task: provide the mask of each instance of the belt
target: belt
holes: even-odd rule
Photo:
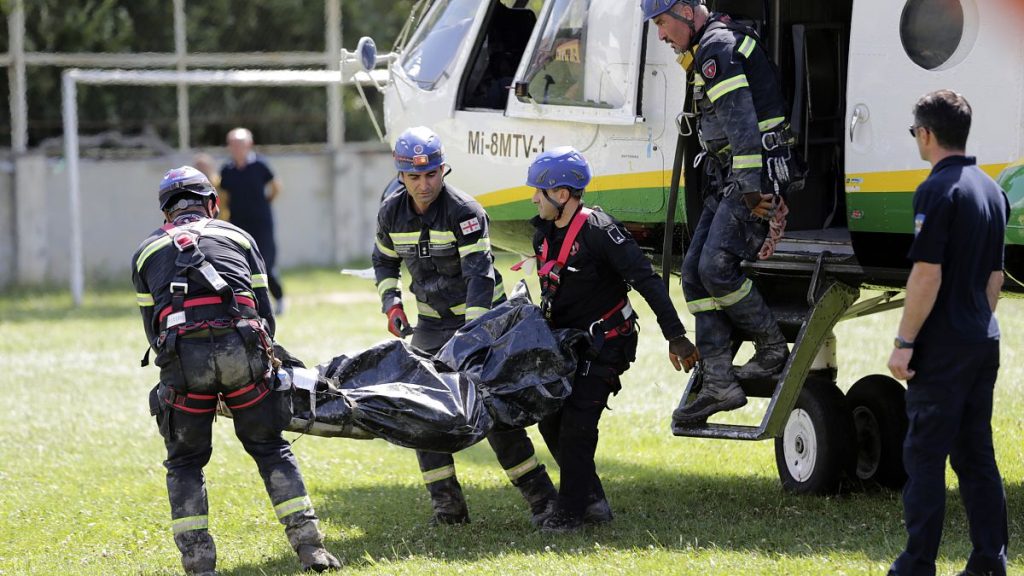
[[[227,307],[223,305],[223,299],[219,296],[208,296],[189,299],[184,301],[182,315],[172,316],[172,306],[167,306],[161,310],[158,316],[162,329],[169,328],[192,322],[225,318],[231,318],[227,314]],[[256,302],[247,296],[236,295],[236,300],[240,307],[246,307],[252,310],[251,316],[255,318]],[[249,317],[246,310],[240,310],[242,317]],[[167,326],[163,325],[166,320]]]

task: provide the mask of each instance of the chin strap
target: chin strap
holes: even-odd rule
[[[548,195],[546,190],[542,190],[542,195],[551,205],[557,209],[557,215],[554,221],[560,220],[563,214],[564,209],[567,203],[559,203],[555,201],[550,197]]]
[[[691,19],[686,18],[670,9],[664,14],[683,23],[689,27],[691,33],[688,45],[684,48],[684,52],[690,50],[694,44],[697,35],[697,31],[695,26],[695,22]]]

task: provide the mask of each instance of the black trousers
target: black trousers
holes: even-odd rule
[[[271,392],[258,404],[232,412],[235,433],[246,451],[255,461],[279,520],[287,527],[296,527],[316,518],[294,455],[281,433],[288,417],[280,408],[286,392]],[[157,415],[157,423],[164,438],[166,450],[167,486],[175,535],[191,530],[207,529],[208,502],[203,469],[212,455],[212,425],[216,415],[212,412],[197,414],[163,406]],[[211,339],[185,339],[179,341],[179,350],[189,392],[203,394],[229,393],[251,383],[252,377],[243,342],[237,333],[231,332]]]
[[[1002,576],[1006,574],[1008,531],[1005,492],[996,463],[992,440],[991,419],[993,408],[993,391],[999,365],[999,342],[994,341],[981,344],[949,346],[922,344],[914,351],[910,367],[916,371],[915,377],[908,382],[907,409],[909,424],[904,446],[904,463],[909,477],[903,491],[905,521],[908,537],[906,548],[893,564],[893,571],[900,576],[933,575],[942,532],[946,500],[945,469],[947,455],[959,481],[959,491],[966,510],[973,549],[965,567],[972,573]]]
[[[532,442],[523,428],[506,430],[492,430],[487,439],[498,460],[514,485],[519,485],[544,472],[544,467],[540,465],[535,456],[535,449]],[[418,316],[411,344],[429,354],[436,354],[464,323],[462,319],[435,319]],[[416,450],[420,469],[428,486],[455,477],[454,459],[452,454]]]
[[[634,333],[606,341],[598,357],[593,362],[581,362],[574,379],[572,392],[560,410],[540,422],[538,427],[547,446],[560,468],[560,481],[558,501],[559,508],[581,516],[588,504],[605,498],[604,488],[596,471],[595,458],[599,435],[598,424],[610,395],[617,392],[621,387],[619,378],[635,357],[638,334]]]

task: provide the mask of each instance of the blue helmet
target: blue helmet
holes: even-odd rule
[[[703,3],[703,0],[641,0],[641,5],[645,22],[657,16],[666,12],[673,6],[678,3],[687,4],[693,6],[697,6]]]
[[[543,189],[550,189],[564,186],[574,190],[582,190],[589,184],[592,175],[590,165],[580,152],[571,146],[561,146],[544,152],[538,155],[529,168],[526,185],[531,187]]]
[[[443,146],[439,137],[429,128],[422,126],[407,129],[399,135],[396,141],[393,153],[396,168],[400,172],[409,172],[422,173],[436,170],[446,162]]]
[[[184,193],[188,193],[204,197],[212,197],[217,200],[218,195],[216,190],[204,173],[191,166],[182,166],[166,172],[160,183],[159,190],[159,201],[161,210],[166,209],[171,200],[176,196]]]

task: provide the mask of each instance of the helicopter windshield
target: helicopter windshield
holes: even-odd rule
[[[462,43],[467,35],[479,6],[479,0],[439,0],[432,9],[412,39],[401,61],[401,66],[407,76],[425,90],[433,90],[442,79],[447,77],[449,70]]]

